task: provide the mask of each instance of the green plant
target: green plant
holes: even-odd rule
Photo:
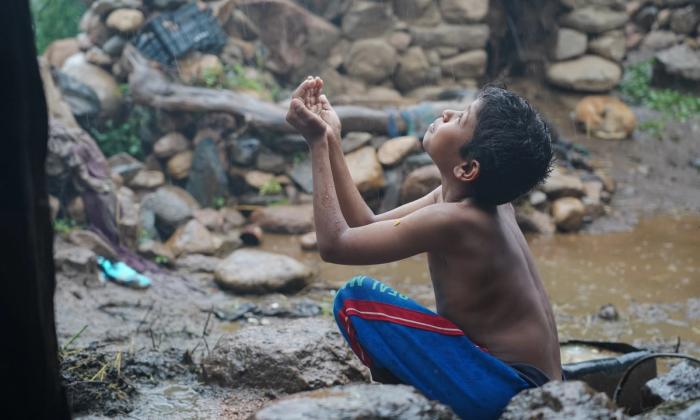
[[[49,44],[55,40],[64,38],[73,37],[79,33],[79,29],[78,25],[82,15],[86,8],[84,3],[79,0],[31,0],[30,5],[32,13],[36,47],[38,52],[42,53]]]
[[[154,262],[160,265],[165,265],[169,264],[169,258],[165,256],[161,255],[156,255],[154,258]]]
[[[212,207],[218,210],[226,206],[226,198],[222,196],[216,196],[212,201]]]
[[[69,233],[77,227],[77,223],[72,219],[68,219],[56,218],[53,223],[54,232],[61,235],[64,235]]]
[[[135,107],[129,111],[128,117],[122,122],[118,122],[112,119],[107,120],[103,127],[93,127],[89,128],[90,133],[96,141],[100,148],[107,157],[120,153],[127,153],[138,159],[143,159],[144,155],[141,139],[141,131],[150,123],[151,115],[147,109],[140,107]]]
[[[276,178],[272,178],[267,181],[260,187],[259,192],[260,195],[274,195],[282,193],[282,186]]]
[[[645,132],[649,133],[658,139],[661,139],[664,130],[668,121],[666,118],[660,118],[656,119],[650,119],[642,122],[638,125],[638,129]]]
[[[209,88],[223,88],[224,76],[223,69],[220,67],[211,67],[205,69],[202,74],[201,83],[205,86]]]
[[[261,76],[250,76],[242,65],[238,64],[231,66],[227,66],[225,70],[224,87],[233,90],[246,90],[253,91],[269,99],[274,100],[280,91],[279,85],[272,79],[267,79]]]
[[[680,121],[685,121],[689,118],[700,113],[700,97],[686,94],[673,89],[667,89],[655,88],[651,86],[652,73],[653,67],[653,61],[647,61],[626,68],[625,76],[619,87],[620,92],[625,96],[627,100],[635,104],[643,105],[660,112],[670,118]],[[658,127],[660,123],[654,122],[650,126]]]

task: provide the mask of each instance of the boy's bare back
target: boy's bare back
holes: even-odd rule
[[[528,363],[540,369],[552,379],[561,378],[561,371],[558,336],[550,304],[536,269],[525,239],[516,223],[511,204],[498,206],[496,212],[488,213],[466,202],[448,203],[455,218],[454,229],[465,231],[458,241],[452,241],[445,251],[428,253],[430,271],[435,293],[438,313],[449,319],[464,331],[471,340],[488,350],[491,354],[508,363]]]

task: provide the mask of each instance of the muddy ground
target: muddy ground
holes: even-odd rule
[[[691,160],[700,158],[700,120],[670,124],[660,140],[654,134],[637,131],[630,141],[607,141],[590,139],[574,130],[569,115],[580,96],[555,92],[515,80],[509,86],[527,96],[554,122],[563,137],[589,148],[593,159],[606,167],[618,184],[618,191],[613,197],[611,214],[595,221],[581,236],[570,235],[554,242],[533,238],[530,242],[547,283],[564,338],[623,339],[647,347],[673,350],[679,336],[683,335],[681,350],[699,355],[700,331],[691,325],[700,315],[699,267],[693,256],[700,256],[700,247],[692,233],[700,233],[700,171],[691,165]],[[315,254],[302,254],[294,237],[270,237],[264,248],[290,253],[316,268],[319,275],[312,285],[297,295],[237,296],[221,291],[207,274],[164,273],[154,276],[152,288],[141,292],[98,281],[93,277],[58,274],[55,301],[64,380],[76,414],[93,418],[104,416],[130,418],[245,418],[277,395],[265,390],[241,389],[232,390],[201,383],[199,361],[225,336],[244,326],[285,322],[283,310],[233,321],[220,320],[216,314],[232,314],[243,305],[253,303],[259,308],[289,307],[296,303],[317,305],[321,316],[329,317],[332,294],[350,271],[363,268],[335,268],[320,262]],[[672,258],[675,271],[666,268],[641,274],[630,268],[639,261],[624,260],[630,267],[615,274],[616,261],[599,262],[610,273],[597,275],[594,267],[571,271],[584,260],[612,254],[605,247],[626,247],[640,238],[611,232],[632,231],[642,218],[661,215],[666,217],[644,224],[645,252],[653,253],[657,245],[667,251],[659,257],[659,265]],[[432,296],[423,259],[419,257],[373,269],[372,274],[388,281],[413,272],[411,281],[392,283],[431,307]],[[621,322],[606,323],[595,317],[599,307],[613,299],[622,313]],[[645,284],[640,290],[670,289],[669,294],[634,293],[636,279]],[[559,285],[556,280],[570,276],[576,287]],[[638,108],[639,119],[652,118],[654,113]],[[653,230],[654,225],[668,223],[676,230]],[[593,248],[590,254],[576,254],[580,246]],[[624,277],[629,281],[611,285],[616,275]],[[553,259],[562,269],[554,269],[545,263]],[[619,258],[635,259],[634,254],[619,254]],[[593,245],[600,241],[602,248],[595,250]]]

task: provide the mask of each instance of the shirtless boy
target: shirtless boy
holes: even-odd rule
[[[540,116],[525,100],[501,88],[485,88],[465,110],[446,110],[432,123],[421,143],[441,172],[442,185],[420,199],[376,216],[362,199],[351,177],[341,149],[340,121],[322,91],[323,81],[309,76],[294,93],[286,119],[307,139],[313,170],[313,198],[315,223],[321,258],[332,263],[358,265],[387,263],[426,252],[437,305],[437,315],[382,283],[367,276],[356,276],[338,291],[333,310],[341,332],[359,358],[371,369],[374,380],[411,384],[428,397],[448,404],[460,417],[479,419],[497,418],[512,397],[520,391],[562,377],[557,330],[551,306],[525,240],[515,220],[511,202],[548,176],[552,158],[549,130]]]

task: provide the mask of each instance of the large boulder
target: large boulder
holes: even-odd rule
[[[576,231],[580,229],[583,223],[583,218],[585,214],[585,207],[580,199],[572,197],[564,197],[554,201],[551,208],[553,220],[557,227],[562,231],[567,232]]]
[[[415,200],[424,196],[432,191],[436,188],[441,185],[441,177],[440,172],[436,165],[426,165],[412,171],[405,179],[400,191],[401,202],[406,203]]]
[[[351,7],[344,16],[342,22],[342,29],[345,35],[352,39],[370,38],[380,36],[392,27],[391,22],[392,18],[386,4],[382,2],[356,1]]]
[[[92,64],[88,63],[84,54],[80,53],[67,58],[61,70],[65,73],[90,87],[96,94],[100,101],[100,105],[103,115],[108,116],[114,115],[120,108],[122,101],[121,94],[117,83],[113,76],[101,68]]]
[[[91,87],[81,82],[77,79],[56,69],[53,74],[57,85],[61,92],[62,99],[68,104],[72,113],[75,117],[97,117],[101,111],[101,106],[100,99]]]
[[[574,58],[581,55],[586,51],[587,45],[587,35],[583,32],[568,28],[560,28],[557,33],[557,39],[552,54],[552,59],[559,61]]]
[[[287,393],[298,392],[365,380],[365,370],[343,340],[334,323],[329,318],[306,318],[288,321],[279,326],[261,327],[247,327],[221,339],[218,344],[202,362],[202,370],[205,381],[218,383],[231,387],[272,389]]]
[[[440,0],[440,6],[442,13],[442,15],[447,22],[461,24],[459,23],[476,22],[483,20],[487,15],[489,8],[489,0]]]
[[[178,132],[170,132],[156,141],[153,146],[153,152],[157,158],[167,159],[178,153],[188,150],[189,146],[189,142],[185,136]]]
[[[603,393],[597,393],[582,381],[552,381],[541,387],[533,388],[523,391],[513,397],[501,416],[500,420],[514,420],[531,419],[548,420],[571,419],[606,420],[623,419],[628,418],[623,414],[621,409],[617,409],[607,396]]]
[[[319,63],[323,62],[340,37],[340,31],[330,23],[289,0],[247,0],[241,8],[256,27],[267,29],[260,31],[260,39],[271,53],[267,65],[275,71],[281,74],[286,74],[298,70],[309,63]]]
[[[152,170],[140,170],[128,183],[129,187],[136,189],[153,189],[162,186],[165,182],[165,178],[164,174],[160,171]]]
[[[195,148],[186,189],[202,206],[207,207],[213,206],[216,200],[220,200],[228,195],[228,178],[226,172],[219,156],[219,152],[216,144],[212,138],[208,138],[198,143]]]
[[[444,60],[441,65],[443,74],[459,79],[468,78],[477,78],[483,76],[486,69],[487,55],[484,50],[472,50]]]
[[[265,293],[281,291],[285,292],[296,291],[306,286],[312,275],[311,269],[293,258],[284,255],[249,249],[242,249],[234,252],[221,263],[216,270],[215,278],[220,287],[240,293]]]
[[[463,51],[484,48],[489,37],[490,33],[488,25],[482,24],[454,25],[444,24],[429,28],[411,28],[411,34],[415,44],[428,49],[442,47],[453,47]]]
[[[551,173],[541,187],[542,191],[547,194],[550,199],[554,199],[564,197],[581,197],[584,195],[583,184],[579,177],[562,172],[562,170],[557,167]]]
[[[663,30],[654,30],[647,34],[642,41],[641,46],[642,49],[647,49],[656,51],[668,48],[676,44],[681,38],[679,35],[671,31]]]
[[[169,175],[176,180],[180,180],[188,177],[191,169],[193,158],[193,152],[189,150],[185,150],[176,154],[169,159],[167,163],[167,170]]]
[[[614,88],[619,82],[622,76],[622,70],[618,64],[598,56],[592,55],[586,55],[572,60],[555,63],[549,66],[546,73],[547,80],[554,85],[564,88],[587,92],[605,92]]]
[[[186,255],[179,258],[175,261],[175,268],[189,272],[198,272],[213,273],[221,262],[221,258],[198,254],[189,254],[191,255]]]
[[[150,223],[144,223],[144,228],[154,233],[155,223],[158,223],[172,230],[191,218],[194,210],[199,208],[198,202],[184,190],[175,186],[165,186],[160,188],[156,191],[145,196],[141,203],[141,219],[151,219]]]
[[[624,58],[626,51],[626,39],[623,31],[609,31],[591,40],[588,47],[590,51],[608,59],[619,62]]]
[[[44,56],[50,65],[55,68],[61,68],[66,60],[68,58],[75,54],[81,52],[77,38],[66,38],[54,41],[45,49]]]
[[[691,85],[697,89],[697,85],[700,80],[700,50],[694,50],[684,43],[660,52],[656,54],[656,62],[654,68],[654,82],[662,84]]]
[[[298,419],[317,420],[336,419],[363,419],[446,420],[459,419],[449,408],[437,402],[428,399],[414,388],[406,385],[352,384],[296,394],[280,399],[269,404],[253,416],[252,420],[287,420]]]
[[[202,54],[194,51],[178,61],[178,69],[181,80],[187,83],[205,83],[209,80],[218,78],[224,71],[223,65],[218,57],[212,54]]]
[[[392,166],[399,163],[409,154],[417,150],[420,147],[418,139],[414,136],[405,136],[388,140],[381,145],[378,150],[377,156],[381,164],[387,166]]]
[[[421,86],[428,84],[432,81],[431,66],[422,48],[420,47],[411,47],[399,58],[394,79],[396,86],[403,91],[408,91]]]
[[[115,260],[118,258],[117,253],[113,246],[101,236],[94,232],[89,230],[74,230],[69,233],[67,238],[69,242],[79,247],[89,249],[95,253],[95,254],[111,260]]]
[[[697,5],[688,5],[684,7],[676,9],[670,14],[670,27],[672,31],[679,34],[688,35],[695,31],[697,26],[700,21],[700,10]]]
[[[618,11],[596,7],[584,7],[576,9],[561,17],[560,24],[586,33],[596,34],[623,27],[628,20],[627,14],[623,11]]]
[[[384,80],[393,74],[399,59],[393,47],[383,40],[379,39],[369,39],[358,41],[352,45],[348,52],[345,62],[346,69],[349,75],[363,80],[369,83],[378,83]]]
[[[143,24],[145,19],[144,15],[140,10],[134,9],[117,9],[110,13],[106,21],[107,28],[108,27],[123,33],[132,33],[140,29]]]
[[[370,146],[366,146],[346,155],[346,161],[352,178],[359,191],[362,193],[371,191],[375,191],[384,187],[385,181],[382,167],[377,157],[375,149]]]
[[[265,231],[275,233],[298,234],[310,232],[313,228],[313,207],[310,205],[277,205],[263,208],[255,211],[251,216],[251,220],[256,223]]]
[[[176,230],[166,244],[172,251],[175,256],[183,254],[213,254],[217,251],[221,244],[214,235],[209,232],[206,227],[198,221],[193,219],[188,222]]]

